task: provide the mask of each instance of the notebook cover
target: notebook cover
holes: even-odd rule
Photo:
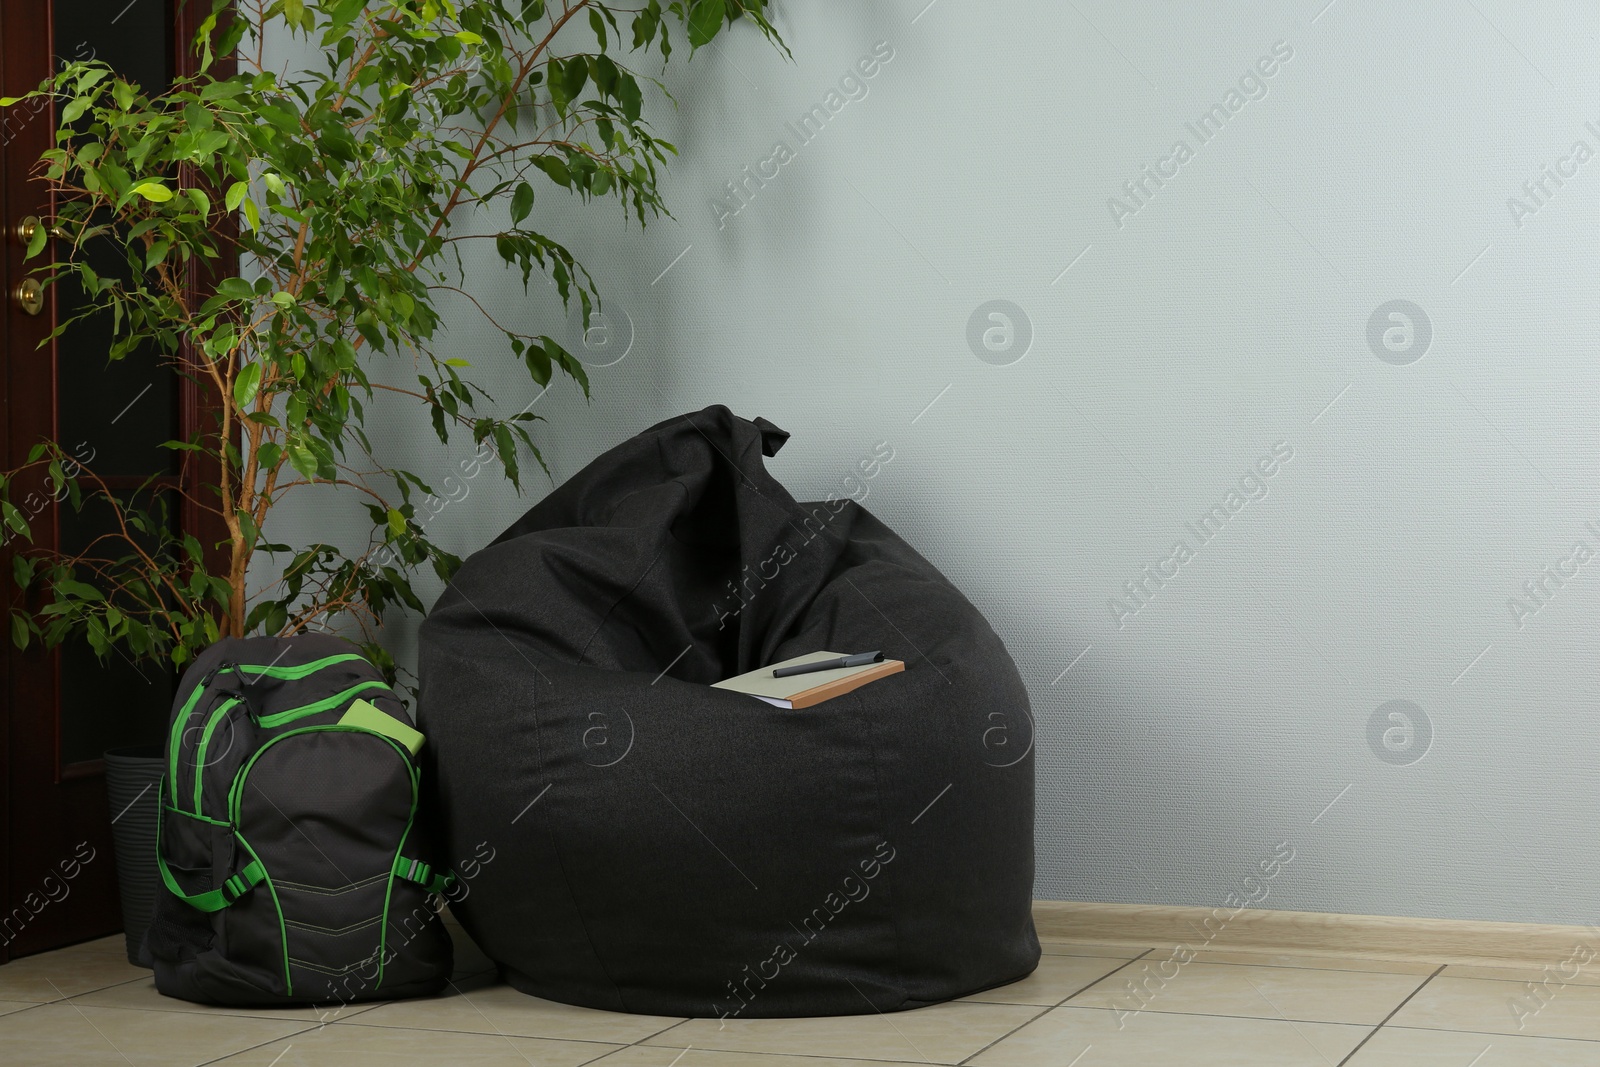
[[[904,670],[904,661],[890,660],[848,668],[837,668],[774,679],[772,672],[774,668],[822,660],[835,659],[846,654],[828,651],[818,651],[768,665],[751,672],[715,683],[713,687],[749,694],[769,702],[786,701],[788,707],[795,709],[806,708],[851,691],[870,682]]]

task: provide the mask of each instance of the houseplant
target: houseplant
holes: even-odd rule
[[[543,467],[527,411],[504,414],[472,379],[468,361],[436,348],[445,293],[461,294],[480,313],[457,251],[464,241],[491,241],[506,269],[547,276],[587,326],[600,294],[568,249],[536,229],[535,200],[564,189],[556,204],[609,200],[642,225],[665,210],[656,178],[674,150],[641,117],[646,89],[666,90],[627,64],[671,57],[675,36],[696,50],[742,17],[782,49],[763,0],[643,0],[632,8],[589,0],[217,0],[195,41],[200,73],[152,96],[99,62],[70,62],[36,91],[1,106],[48,97],[57,114],[57,142],[38,164],[54,204],[51,225],[37,227],[27,250],[45,287],[71,280],[85,296],[57,333],[92,315],[112,317],[111,359],[164,359],[198,384],[216,418],[189,437],[165,446],[216,472],[199,505],[218,516],[228,536],[213,546],[176,527],[155,494],[112,495],[92,468],[52,440],[36,444],[23,466],[0,475],[0,516],[13,552],[12,640],[21,648],[82,638],[101,658],[115,653],[180,669],[217,638],[341,627],[392,679],[397,667],[375,635],[387,610],[423,610],[412,580],[425,567],[447,581],[460,561],[431,540],[419,519],[434,493],[421,477],[375,456],[363,428],[371,410],[424,416],[443,445],[465,436],[520,490],[522,449]],[[365,508],[373,532],[363,547],[274,540],[268,515],[289,494],[331,485]],[[77,553],[31,546],[34,508],[18,505],[45,493],[73,508],[110,507],[116,530]],[[548,334],[490,320],[537,386],[565,374],[589,391],[582,365]],[[267,68],[265,44],[286,34],[307,42],[322,67],[281,75]],[[215,262],[233,239],[243,268],[218,280],[207,299],[191,298],[190,271]],[[505,226],[469,230],[462,208],[503,210]],[[88,249],[115,250],[120,269],[112,275],[90,267]]]

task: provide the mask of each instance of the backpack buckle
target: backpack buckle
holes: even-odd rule
[[[220,888],[223,896],[227,904],[231,904],[254,888],[254,884],[244,878],[242,872],[232,876],[224,882]]]
[[[434,894],[444,893],[457,879],[453,871],[447,871],[438,874],[431,865],[419,859],[404,857],[397,857],[392,869],[394,875],[422,886],[427,893]]]

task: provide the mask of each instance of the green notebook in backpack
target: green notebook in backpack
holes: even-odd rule
[[[436,912],[452,877],[438,866],[418,817],[421,735],[413,728],[401,703],[373,666],[347,642],[324,634],[288,638],[225,639],[201,654],[180,683],[169,728],[158,850],[161,885],[145,945],[161,993],[201,1003],[243,1005],[346,1002],[434,993],[445,985],[452,968],[451,940]]]

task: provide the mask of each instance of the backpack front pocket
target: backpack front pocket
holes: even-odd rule
[[[282,993],[302,999],[345,1000],[368,997],[384,982],[394,865],[410,831],[416,807],[416,772],[404,749],[383,735],[362,729],[328,725],[289,731],[264,744],[239,771],[230,796],[229,809],[241,851],[265,867],[264,883],[226,912],[230,949],[245,958],[271,960],[282,976]]]
[[[157,908],[148,935],[153,950],[168,958],[191,957],[216,946],[222,920],[216,914],[226,898],[218,892],[234,874],[234,840],[231,825],[171,807],[167,802],[164,782],[157,837],[157,868],[170,892],[191,905],[172,911]]]

